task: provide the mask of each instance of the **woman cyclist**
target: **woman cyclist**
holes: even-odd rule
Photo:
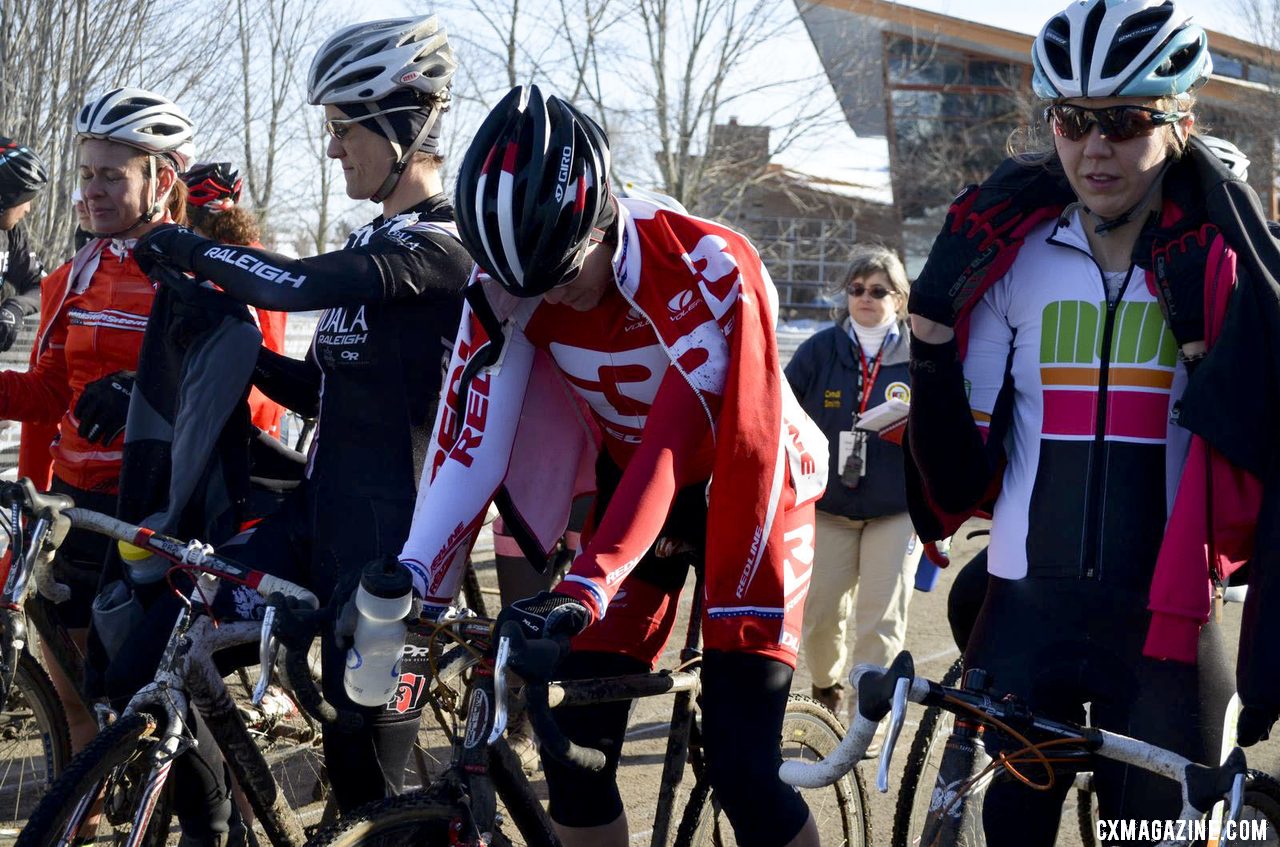
[[[1084,0],[1050,19],[1033,44],[1033,84],[1054,141],[1050,151],[1006,161],[987,182],[958,196],[909,299],[913,330],[910,447],[924,488],[912,511],[925,540],[947,534],[956,520],[987,503],[993,482],[999,484],[992,520],[986,595],[965,652],[965,666],[986,669],[994,690],[1022,698],[1033,710],[1079,722],[1086,702],[1094,724],[1167,747],[1193,759],[1216,761],[1221,709],[1231,689],[1209,606],[1226,575],[1249,556],[1261,498],[1260,478],[1274,437],[1230,413],[1232,391],[1248,392],[1238,357],[1250,355],[1263,368],[1268,356],[1254,347],[1263,334],[1242,324],[1265,313],[1242,306],[1274,283],[1280,259],[1250,190],[1193,136],[1193,93],[1212,69],[1205,32],[1174,3],[1159,0]],[[1005,777],[992,784],[983,807],[988,844],[1051,845],[1069,778],[1042,792]],[[1176,783],[1102,761],[1094,773],[1102,818],[1169,819],[1181,808]],[[1012,741],[988,735],[988,748],[1008,750]],[[1259,690],[1241,685],[1246,706]]]
[[[188,188],[186,212],[193,232],[218,242],[260,248],[261,227],[255,214],[241,206],[242,179],[229,162],[198,163],[181,176]],[[251,419],[254,426],[271,437],[280,438],[281,406],[270,400],[256,387],[251,389],[249,400]],[[283,312],[258,308],[253,311],[263,338],[263,348],[277,354],[284,354],[287,315]]]
[[[433,16],[366,22],[341,29],[323,44],[309,68],[309,102],[324,107],[329,156],[342,164],[348,197],[382,203],[382,215],[352,233],[344,250],[296,260],[255,247],[221,244],[176,226],[154,232],[140,249],[149,262],[164,262],[213,281],[232,297],[257,307],[283,311],[323,310],[307,360],[298,362],[262,350],[254,382],[268,397],[318,422],[303,484],[288,496],[281,510],[257,524],[238,550],[224,545],[223,551],[246,563],[288,576],[328,599],[341,582],[344,596],[364,564],[379,555],[396,555],[408,534],[415,499],[416,470],[422,466],[445,362],[458,324],[470,260],[455,234],[452,205],[442,191],[439,138],[456,62],[445,32]],[[366,729],[353,733],[327,730],[323,739],[327,770],[339,807],[345,811],[400,789],[422,706],[407,711],[366,709]],[[323,640],[323,687],[330,701],[355,710],[342,685],[345,651],[327,634]]]
[[[564,529],[582,462],[592,462],[596,446],[573,394],[584,400],[604,436],[593,476],[597,491],[586,544],[557,588],[506,607],[498,621],[519,620],[526,635],[563,641],[577,635],[557,674],[587,678],[651,669],[671,631],[690,558],[706,559],[702,724],[710,780],[743,845],[816,845],[816,828],[801,797],[777,778],[780,729],[799,642],[799,619],[812,559],[813,504],[822,489],[827,464],[820,431],[804,415],[782,376],[773,331],[777,295],[753,247],[735,231],[638,200],[615,198],[608,187],[609,142],[595,122],[570,105],[533,87],[517,87],[487,116],[461,165],[457,192],[459,231],[482,271],[470,289],[427,473],[402,558],[426,604],[446,605],[456,593],[462,562],[495,495],[511,529],[545,552]],[[571,738],[606,750],[607,771],[586,776],[544,756],[552,818],[565,845],[626,845],[627,823],[615,778],[629,703],[572,709],[561,718]]]
[[[78,505],[114,515],[121,457],[121,432],[128,401],[128,381],[108,376],[134,369],[154,295],[153,287],[134,259],[136,238],[173,219],[167,204],[176,197],[181,221],[181,199],[186,193],[176,175],[189,166],[193,151],[193,125],[181,108],[164,96],[140,89],[123,87],[87,103],[76,117],[78,179],[95,238],[44,282],[50,312],[44,318],[32,368],[26,372],[0,371],[0,418],[58,424],[52,447],[52,490],[70,495]],[[56,609],[82,650],[91,606],[107,547],[102,536],[73,531],[61,548],[60,577],[72,590],[71,598]],[[82,747],[97,731],[93,720],[79,705],[79,697],[54,662],[48,666],[67,712],[74,748]]]

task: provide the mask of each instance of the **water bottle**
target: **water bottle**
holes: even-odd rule
[[[352,645],[347,655],[344,683],[347,694],[357,704],[373,707],[384,705],[395,695],[400,677],[400,661],[405,641],[406,627],[404,620],[410,611],[412,598],[412,579],[407,569],[394,560],[372,562],[365,566],[356,595],[356,605],[359,612]]]

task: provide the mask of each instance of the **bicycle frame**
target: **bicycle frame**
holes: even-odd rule
[[[850,673],[850,683],[860,696],[853,723],[844,740],[832,754],[817,764],[784,763],[779,771],[783,781],[801,787],[821,787],[837,781],[860,760],[883,716],[889,711],[891,719],[879,763],[878,789],[887,792],[889,763],[905,718],[906,701],[936,706],[973,722],[1012,727],[1016,732],[1075,745],[1054,748],[1055,759],[1067,754],[1100,756],[1168,777],[1181,785],[1182,796],[1181,821],[1198,822],[1223,795],[1230,794],[1230,820],[1239,820],[1247,769],[1243,752],[1237,749],[1218,767],[1202,766],[1164,748],[1104,730],[1042,718],[1011,698],[997,699],[980,684],[959,689],[946,688],[929,680],[915,677],[910,653],[901,652],[889,668],[861,664]],[[959,821],[963,811],[963,794],[958,802],[947,814]],[[1185,842],[1168,840],[1159,847],[1181,847]],[[1014,756],[1020,761],[1028,761],[1024,754]]]
[[[174,625],[153,680],[132,697],[124,713],[145,715],[149,722],[164,722],[159,742],[152,753],[128,845],[137,845],[160,797],[174,759],[194,744],[185,720],[190,705],[194,704],[209,726],[272,843],[286,847],[300,847],[306,840],[212,660],[213,653],[223,648],[258,641],[261,629],[256,621],[236,621],[217,626],[209,616],[197,613],[191,601],[214,595],[220,576],[254,586],[264,597],[278,591],[313,609],[319,605],[314,595],[302,587],[273,576],[248,569],[214,555],[212,548],[195,541],[185,543],[92,511],[74,508],[69,498],[38,493],[29,480],[3,490],[16,534],[21,534],[21,515],[24,507],[35,521],[29,535],[34,541],[10,573],[2,597],[8,611],[19,613],[30,577],[42,594],[58,602],[70,591],[52,578],[52,555],[73,525],[134,545],[201,573]],[[80,799],[62,835],[65,842],[79,832],[114,773]],[[100,720],[111,719],[110,709],[99,711]]]
[[[445,773],[423,791],[430,792],[450,791],[462,807],[470,810],[471,837],[481,840],[497,826],[496,798],[501,797],[531,847],[561,847],[541,802],[520,802],[534,795],[502,736],[506,723],[506,662],[508,650],[500,641],[495,650],[486,649],[487,658],[476,669],[466,686],[467,718],[463,730],[454,737],[452,759]],[[699,682],[701,589],[696,590],[686,641],[680,654],[681,666],[690,665],[690,669],[626,675],[607,678],[553,682],[546,685],[548,707],[576,706],[673,694],[675,698],[650,842],[655,847],[667,845],[672,828],[677,791],[697,737],[695,717]],[[463,619],[452,624],[469,643],[491,647],[491,622],[478,619]],[[695,758],[695,771],[701,773],[701,762]]]

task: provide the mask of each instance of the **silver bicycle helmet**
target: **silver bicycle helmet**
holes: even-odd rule
[[[126,87],[115,89],[86,104],[76,117],[75,130],[78,137],[110,140],[128,145],[148,153],[168,159],[179,173],[188,170],[194,158],[194,124],[176,103],[164,96],[144,89]]]
[[[1125,96],[1154,98],[1187,94],[1207,80],[1213,68],[1205,31],[1171,0],[1079,0],[1047,21],[1032,45],[1033,87],[1037,96],[1046,99]]]
[[[1227,168],[1237,178],[1247,181],[1250,162],[1249,158],[1233,143],[1224,139],[1208,135],[1199,135],[1199,139]]]
[[[407,88],[415,90],[432,99],[446,98],[457,63],[445,31],[434,16],[420,18],[400,18],[365,22],[343,28],[328,39],[317,52],[308,75],[308,100],[313,105],[338,104],[378,100]]]

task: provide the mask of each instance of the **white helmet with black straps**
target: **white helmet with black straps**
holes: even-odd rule
[[[1212,69],[1206,34],[1173,0],[1080,0],[1051,18],[1043,27],[1033,44],[1033,87],[1037,96],[1046,99],[1089,97],[1162,97],[1188,94],[1208,79]]]
[[[1250,160],[1234,143],[1218,137],[1209,135],[1199,135],[1199,139],[1223,164],[1233,175],[1242,180],[1247,180]]]
[[[314,105],[338,104],[379,100],[406,88],[413,89],[432,99],[445,99],[457,64],[445,30],[434,16],[419,18],[410,17],[366,22],[345,27],[326,40],[315,56],[308,75],[308,101]]]
[[[124,87],[115,89],[87,103],[78,113],[75,123],[77,137],[109,140],[131,146],[150,154],[161,156],[169,160],[177,172],[187,171],[194,158],[194,126],[191,120],[177,104],[165,96],[139,88]]]

